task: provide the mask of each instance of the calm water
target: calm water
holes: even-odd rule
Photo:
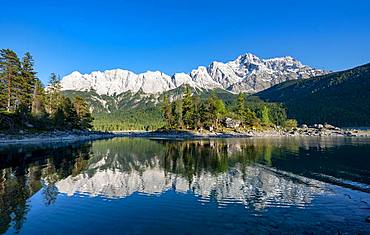
[[[335,138],[331,139],[305,138],[206,140],[196,141],[176,141],[118,138],[112,140],[98,141],[70,146],[18,147],[0,147],[0,233],[41,234],[197,234],[222,234],[249,233],[253,234],[278,233],[355,233],[370,234],[370,223],[365,221],[370,215],[370,139]]]

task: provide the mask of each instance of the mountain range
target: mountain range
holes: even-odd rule
[[[124,122],[131,123],[143,123],[155,126],[161,124],[160,104],[165,94],[172,100],[180,96],[184,91],[185,85],[189,85],[200,97],[208,97],[213,91],[228,104],[236,99],[236,93],[245,92],[251,94],[246,98],[252,100],[257,97],[262,101],[282,103],[287,109],[289,118],[294,118],[300,123],[312,124],[317,123],[328,123],[339,126],[370,126],[370,120],[370,64],[365,65],[344,71],[331,73],[327,71],[312,68],[290,57],[284,57],[269,59],[261,59],[251,54],[245,54],[232,61],[226,63],[214,62],[207,67],[201,66],[194,70],[190,74],[179,73],[169,76],[161,72],[149,72],[138,74],[125,70],[117,69],[83,75],[76,71],[61,80],[63,93],[69,97],[82,96],[87,100],[96,118],[94,125],[98,126],[101,120],[109,119],[109,123],[115,123],[119,125]]]
[[[226,90],[235,93],[243,92],[252,93],[258,92],[285,81],[292,80],[303,79],[319,75],[327,74],[328,71],[313,68],[303,64],[297,60],[289,56],[269,59],[262,59],[253,54],[247,53],[238,57],[234,60],[226,63],[218,62],[212,62],[208,67],[200,66],[189,73],[176,73],[171,76],[159,71],[150,71],[138,74],[130,71],[121,69],[107,70],[103,72],[97,71],[87,74],[82,74],[76,71],[64,77],[61,82],[63,91],[93,91],[99,95],[115,96],[126,92],[150,94],[159,94],[182,86],[186,84],[197,89],[204,89],[208,90],[218,88]]]

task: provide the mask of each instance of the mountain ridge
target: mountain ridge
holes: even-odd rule
[[[221,88],[234,93],[242,92],[255,93],[270,87],[283,81],[307,78],[328,73],[327,71],[312,68],[289,56],[266,59],[262,59],[250,53],[246,53],[237,57],[236,59],[225,63],[216,61],[212,62],[209,66],[200,66],[188,73],[175,73],[171,76],[159,71],[149,71],[137,74],[131,71],[122,69],[115,69],[102,71],[94,71],[89,74],[85,74],[75,71],[61,79],[62,90],[87,91],[95,91],[100,95],[118,95],[128,91],[135,92],[142,91],[148,94],[156,94],[171,90],[186,84],[194,88],[210,90],[209,89]]]
[[[332,124],[344,127],[359,126],[370,126],[370,63],[350,69],[298,81],[287,81],[276,85],[270,88],[255,94],[265,101],[283,103],[287,108],[289,116],[296,119],[301,123],[305,123],[309,124],[326,122]]]

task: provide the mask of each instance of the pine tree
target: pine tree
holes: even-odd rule
[[[243,117],[245,114],[245,97],[243,93],[239,93],[238,97],[237,98],[237,110],[236,110],[238,115],[241,117]]]
[[[66,127],[69,128],[78,128],[79,126],[79,120],[75,107],[72,103],[71,99],[67,97],[63,97],[62,102],[62,106],[65,114],[66,120]]]
[[[65,120],[66,118],[63,110],[60,106],[51,117],[52,117],[53,125],[54,123],[54,128],[59,129],[63,129],[65,125]]]
[[[202,128],[207,127],[207,120],[208,122],[207,117],[208,119],[207,112],[207,107],[205,103],[203,102],[202,102],[199,107],[199,128]]]
[[[244,115],[242,119],[243,123],[247,125],[248,126],[252,127],[253,126],[258,125],[259,120],[258,119],[255,112],[251,111],[248,107],[245,110]]]
[[[16,53],[9,49],[0,49],[0,78],[2,82],[3,86],[7,91],[6,98],[6,102],[5,106],[7,111],[15,111],[20,101],[19,97],[21,96],[20,78],[21,64],[19,59]],[[0,94],[1,98],[4,99],[4,94]],[[4,104],[1,105],[4,106]]]
[[[54,73],[53,72],[50,76],[49,84],[47,88],[47,100],[46,104],[47,108],[47,112],[52,115],[56,113],[58,109],[58,108],[61,104],[62,100],[62,96],[60,92],[61,88],[60,79],[60,77]]]
[[[269,126],[271,123],[269,115],[269,110],[267,106],[263,106],[261,112],[261,123],[266,126]]]
[[[187,86],[184,93],[182,103],[182,116],[183,122],[187,130],[189,127],[193,125],[193,118],[192,120],[193,112],[193,105],[192,94],[190,89],[189,86]]]
[[[32,99],[32,104],[31,113],[34,117],[38,117],[38,118],[46,115],[45,106],[45,93],[40,80],[36,79],[35,86]]]
[[[0,111],[6,109],[7,98],[6,89],[6,81],[5,79],[1,77],[1,75],[0,76]],[[0,73],[1,74],[1,71]]]
[[[20,98],[21,100],[21,104],[26,107],[27,110],[31,110],[33,96],[37,79],[36,77],[36,73],[34,69],[34,62],[33,58],[29,52],[26,52],[22,60],[21,77],[22,77],[21,82],[21,89],[22,93]]]
[[[7,79],[6,79],[4,67],[2,62],[3,62],[2,56],[0,59],[0,111],[3,110],[5,110],[7,106]]]
[[[218,128],[219,123],[222,118],[226,115],[227,111],[224,103],[221,99],[215,98],[215,105],[216,121],[215,119],[216,128]]]
[[[274,124],[280,126],[284,125],[284,124],[287,119],[287,117],[286,110],[283,105],[279,104],[271,104],[269,105],[269,109],[270,121]]]
[[[163,116],[164,119],[166,123],[166,128],[171,128],[173,120],[171,107],[168,96],[166,95],[164,95],[162,108]]]
[[[205,126],[211,128],[209,129],[213,129],[216,125],[217,116],[216,105],[216,98],[215,94],[211,94],[213,95],[209,96],[206,102],[205,106],[205,110],[203,118],[203,122]]]
[[[93,118],[89,109],[88,105],[84,99],[78,96],[74,98],[74,108],[75,108],[78,120],[78,128],[83,129],[90,129],[92,128],[92,124]]]
[[[257,125],[259,121],[256,115],[256,113],[246,106],[244,93],[239,93],[238,97],[237,98],[237,104],[236,113],[238,117],[241,121],[241,125],[244,126],[249,126],[249,127]]]
[[[173,121],[172,126],[178,129],[181,128],[182,128],[183,124],[182,115],[183,111],[182,110],[182,101],[180,100],[176,100],[176,101],[172,103],[172,111]]]
[[[193,113],[192,118],[193,124],[192,128],[195,129],[202,128],[201,117],[201,112],[200,114],[201,108],[201,100],[199,96],[193,96]]]
[[[56,111],[53,116],[54,124],[56,128],[61,129],[65,129],[78,128],[78,118],[76,110],[70,99],[67,97],[63,97],[63,95],[60,99],[60,103]]]

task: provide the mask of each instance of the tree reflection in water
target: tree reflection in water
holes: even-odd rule
[[[0,149],[0,233],[5,233],[12,225],[16,232],[20,231],[29,210],[28,201],[34,194],[42,190],[44,201],[46,205],[50,205],[55,202],[58,194],[58,190],[55,184],[58,180],[65,178],[73,173],[76,174],[80,173],[83,169],[79,163],[84,158],[88,159],[91,148],[91,144],[85,144],[76,146],[60,147],[57,146],[53,148],[33,147],[17,147]]]
[[[253,139],[236,139],[180,141],[117,138],[110,140],[106,140],[68,146],[57,146],[14,148],[0,149],[0,233],[5,233],[12,225],[16,231],[20,230],[29,210],[28,199],[40,191],[46,206],[57,203],[58,192],[73,195],[77,193],[86,193],[92,196],[101,196],[111,198],[122,198],[138,192],[150,195],[159,194],[168,190],[194,194],[206,201],[214,200],[221,204],[236,200],[255,210],[261,210],[275,203],[285,206],[303,206],[325,190],[324,183],[317,181],[315,177],[323,174],[337,176],[331,168],[340,168],[344,165],[357,173],[358,178],[354,178],[353,174],[341,175],[342,178],[358,182],[369,179],[369,175],[363,175],[364,159],[348,160],[337,153],[350,151],[349,145],[357,140],[339,139],[297,138]],[[360,140],[358,151],[369,152],[369,145],[362,145]]]

